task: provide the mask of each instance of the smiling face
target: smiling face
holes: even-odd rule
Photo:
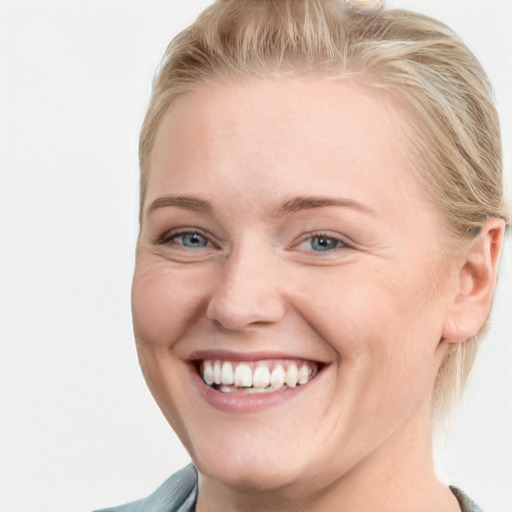
[[[184,443],[203,477],[237,488],[272,489],[298,484],[303,489],[320,489],[345,475],[381,473],[391,459],[395,472],[429,444],[431,391],[443,353],[439,343],[451,298],[452,272],[442,253],[447,245],[440,215],[415,187],[406,153],[408,139],[400,130],[402,114],[383,98],[345,84],[317,77],[267,80],[204,86],[177,99],[159,128],[151,160],[133,287],[133,314],[138,353],[145,378],[159,406]]]

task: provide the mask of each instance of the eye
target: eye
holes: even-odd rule
[[[331,250],[336,249],[341,242],[338,240],[331,237],[326,236],[322,235],[318,235],[310,238],[308,242],[312,250],[317,251],[327,251]]]
[[[184,247],[191,248],[200,248],[208,246],[208,240],[203,236],[197,233],[181,233],[183,234],[175,235],[174,240],[179,241]]]
[[[330,235],[324,234],[316,234],[305,238],[298,244],[297,249],[300,250],[310,252],[323,252],[327,253],[334,250],[349,247],[344,241],[339,238]]]
[[[200,233],[195,231],[181,231],[183,232],[166,233],[159,238],[157,244],[170,246],[175,248],[198,249],[204,248],[212,245],[208,238]]]

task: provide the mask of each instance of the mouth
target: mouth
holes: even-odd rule
[[[244,393],[248,394],[259,393],[272,393],[307,385],[321,371],[321,364],[316,362],[290,359],[273,359],[254,361],[236,361],[207,359],[202,361],[196,361],[196,367],[201,378],[207,386],[221,393]]]

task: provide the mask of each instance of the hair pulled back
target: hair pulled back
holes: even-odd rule
[[[139,155],[141,174],[141,220],[152,148],[160,122],[176,97],[207,83],[236,79],[254,80],[269,76],[291,76],[304,74],[325,75],[357,82],[392,95],[411,113],[411,124],[419,135],[418,145],[411,149],[417,163],[416,180],[445,215],[450,235],[463,241],[475,238],[487,217],[494,216],[510,221],[502,174],[502,155],[499,122],[489,81],[482,67],[468,48],[449,27],[434,19],[404,10],[379,10],[367,16],[359,15],[341,2],[333,0],[217,0],[169,44],[154,79],[151,99],[140,135]],[[480,335],[457,346],[442,366],[436,383],[434,405],[438,414],[447,411],[464,386],[473,362]]]

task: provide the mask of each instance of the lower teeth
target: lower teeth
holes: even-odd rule
[[[273,389],[272,387],[262,388],[256,388],[252,387],[246,388],[240,388],[228,386],[221,386],[218,388],[211,386],[216,390],[224,393],[228,393],[241,392],[250,394],[259,393],[265,393],[277,391],[282,391],[288,388],[285,384],[283,387],[278,390]]]

